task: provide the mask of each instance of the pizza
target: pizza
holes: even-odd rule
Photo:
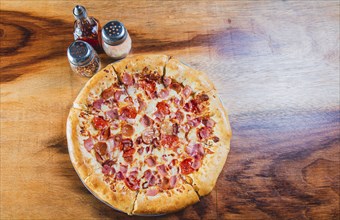
[[[114,208],[130,215],[148,215],[163,214],[176,211],[198,202],[200,197],[206,195],[211,192],[224,165],[229,151],[231,131],[226,111],[217,95],[215,87],[205,74],[191,68],[174,58],[163,55],[145,55],[131,57],[109,65],[98,73],[88,81],[74,102],[67,121],[67,136],[69,153],[73,165],[84,185],[99,199]]]

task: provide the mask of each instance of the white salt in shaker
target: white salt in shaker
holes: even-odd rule
[[[121,59],[127,56],[131,49],[131,39],[126,28],[125,27],[121,22],[113,20],[113,21],[108,22],[102,29],[102,46],[106,54],[111,57],[115,59]]]

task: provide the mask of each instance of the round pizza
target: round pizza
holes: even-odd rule
[[[206,195],[211,192],[224,165],[229,151],[231,131],[227,115],[213,85],[206,75],[185,65],[178,60],[164,55],[148,55],[131,57],[109,65],[89,80],[76,99],[70,111],[67,123],[67,135],[69,154],[74,167],[85,186],[99,199],[114,208],[130,215],[152,215],[173,212],[184,208],[199,201],[199,197]]]

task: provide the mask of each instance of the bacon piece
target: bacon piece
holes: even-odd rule
[[[201,107],[200,107],[198,102],[195,100],[191,100],[185,104],[183,108],[184,108],[184,110],[188,112],[192,112],[196,114],[200,113],[201,111]]]
[[[194,170],[198,170],[201,166],[202,165],[201,160],[194,160],[194,161],[191,166]]]
[[[94,146],[95,151],[99,153],[101,155],[105,155],[107,150],[107,144],[104,142],[97,142]]]
[[[184,114],[179,110],[176,112],[176,119],[180,122],[182,122],[184,118]]]
[[[136,178],[137,178],[138,174],[138,171],[137,170],[133,170],[135,171],[132,171],[129,173],[129,177]]]
[[[159,93],[159,97],[163,99],[167,97],[169,95],[169,91],[166,89],[162,89]]]
[[[144,150],[144,148],[143,147],[140,147],[137,151],[140,156],[143,152]]]
[[[189,174],[195,171],[191,166],[192,164],[192,159],[190,158],[188,158],[184,160],[180,163],[181,173],[185,175]]]
[[[207,119],[203,119],[202,122],[205,126],[209,128],[213,128],[216,123],[214,123],[216,122],[209,118]]]
[[[84,146],[86,149],[86,150],[90,152],[91,150],[94,146],[93,141],[91,137],[87,138],[89,139],[84,140]]]
[[[99,99],[93,102],[93,107],[96,109],[100,110],[101,109],[101,105],[105,102],[104,101],[103,99]]]
[[[171,190],[173,188],[174,188],[177,182],[177,177],[175,176],[171,176],[169,182]]]
[[[179,83],[175,82],[174,82],[170,84],[170,89],[172,89],[176,91],[178,93],[180,93],[182,89],[182,87]]]
[[[105,128],[107,129],[102,129],[100,132],[100,140],[105,141],[110,137],[110,128]]]
[[[177,135],[179,130],[179,125],[176,123],[172,125],[172,133],[173,135]]]
[[[166,175],[167,177],[167,172],[164,164],[157,166],[158,173],[165,177]]]
[[[169,105],[163,101],[162,102],[158,102],[156,106],[158,110],[161,114],[166,115],[170,114]]]
[[[105,175],[114,175],[115,173],[116,172],[114,168],[106,164],[104,164],[102,168],[102,173]]]
[[[162,134],[161,145],[165,146],[163,145],[168,145],[170,148],[177,144],[177,143],[179,139],[177,136],[173,135],[163,135]]]
[[[126,124],[122,126],[121,131],[122,135],[125,136],[132,136],[134,132],[134,130],[133,126],[129,124]]]
[[[201,139],[205,139],[209,138],[211,134],[211,129],[209,128],[205,127],[200,129],[199,129],[197,133],[198,134],[197,136]]]
[[[158,189],[147,189],[146,194],[148,196],[153,196],[157,195],[158,191],[159,193]]]
[[[148,181],[149,181],[149,180],[152,175],[152,173],[150,169],[149,169],[145,171],[143,177],[144,178]]]
[[[125,72],[124,74],[123,72],[122,80],[123,84],[130,86],[133,85],[133,79],[131,75]]]
[[[123,93],[122,91],[118,90],[114,93],[114,100],[119,101],[120,97]]]
[[[131,139],[127,138],[126,139],[122,139],[122,141],[121,141],[123,149],[120,150],[126,151],[133,147],[133,141]]]
[[[115,92],[113,88],[111,87],[110,87],[106,89],[101,93],[102,98],[106,100],[114,96]]]
[[[107,125],[108,127],[108,124],[103,118],[99,116],[95,116],[93,119],[93,121],[92,121],[95,128],[98,130],[105,128]]]
[[[150,144],[154,138],[155,134],[154,130],[151,128],[147,128],[147,129],[143,131],[142,135],[142,139],[145,144]]]
[[[124,175],[120,170],[118,173],[117,171],[116,177],[119,181],[120,180],[124,179]]]
[[[121,113],[122,117],[125,117],[133,119],[136,118],[137,114],[137,112],[135,108],[131,106],[125,106],[127,107],[123,107],[121,110]]]
[[[169,179],[167,177],[163,177],[161,180],[161,184],[160,185],[162,189],[166,190],[170,188],[170,186]]]
[[[141,119],[142,124],[147,127],[150,127],[148,126],[152,125],[153,121],[151,118],[146,115],[144,115]]]
[[[120,172],[124,173],[125,175],[126,171],[127,173],[128,167],[127,165],[120,164],[120,169],[119,167]]]
[[[156,163],[155,159],[151,156],[149,157],[145,160],[146,164],[150,167],[152,167],[156,165]]]
[[[95,155],[96,159],[99,163],[103,163],[103,159],[104,160],[101,155],[98,154],[98,152],[95,152]]]
[[[118,119],[119,118],[118,113],[118,109],[114,109],[110,110],[105,113],[107,117],[109,117],[111,119]]]
[[[182,93],[185,98],[187,98],[191,95],[192,91],[191,87],[187,85],[186,85],[183,90]]]
[[[197,95],[196,99],[197,99],[199,103],[204,102],[209,100],[209,96],[205,94],[200,94],[198,95]]]
[[[139,107],[138,112],[144,111],[146,108],[146,104],[143,99],[141,95],[142,94],[138,94],[137,96],[137,100],[139,104]]]
[[[216,136],[215,136],[212,138],[215,143],[219,142],[220,139]]]
[[[130,149],[123,152],[123,157],[126,161],[126,158],[128,158],[128,162],[132,162],[130,161],[130,157],[132,157],[136,150],[133,148]]]
[[[171,83],[172,82],[171,78],[164,76],[163,79],[163,83],[165,87],[168,87]]]
[[[138,145],[142,143],[142,137],[140,135],[138,138],[137,136],[136,143],[137,145],[138,143]]]
[[[202,158],[204,155],[204,149],[202,145],[202,144],[197,143],[199,144],[188,145],[185,150],[190,156],[194,156],[198,155],[199,157],[197,158]]]
[[[201,123],[201,119],[199,117],[194,119],[193,119],[189,121],[188,122],[187,124],[192,127],[196,127]]]
[[[127,177],[129,178],[125,178],[124,181],[125,185],[132,190],[138,190],[139,188],[139,181],[133,178]]]
[[[155,184],[157,179],[156,178],[153,174],[149,179],[148,184],[150,186],[156,185]]]

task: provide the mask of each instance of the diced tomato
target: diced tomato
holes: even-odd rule
[[[168,147],[170,147],[174,146],[179,139],[176,135],[163,135],[162,138],[161,143],[162,145],[166,145],[166,144],[170,146]]]
[[[93,124],[96,129],[99,130],[104,128],[109,125],[108,124],[102,117],[95,116],[93,120]]]
[[[157,103],[156,108],[157,106],[158,111],[164,115],[170,114],[169,105],[163,101],[164,102],[161,102]]]
[[[137,111],[134,107],[130,106],[125,106],[127,107],[123,107],[121,110],[121,115],[126,117],[129,118],[133,119],[136,118],[137,114]]]
[[[190,158],[188,158],[184,160],[180,163],[181,173],[185,175],[189,174],[195,171],[192,167],[192,159]]]

